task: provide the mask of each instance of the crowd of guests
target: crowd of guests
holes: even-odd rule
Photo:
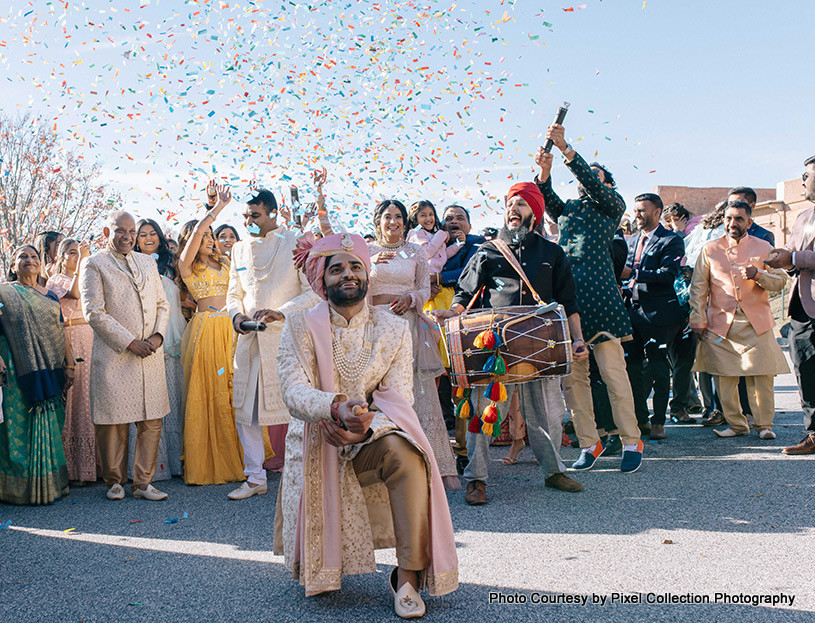
[[[113,211],[102,228],[105,246],[93,254],[88,243],[48,231],[14,250],[8,283],[0,285],[0,371],[3,391],[0,430],[0,502],[45,505],[65,495],[69,486],[104,480],[109,500],[122,500],[129,479],[134,497],[157,501],[168,497],[152,483],[179,475],[190,485],[242,483],[228,494],[236,501],[267,492],[267,468],[283,472],[275,545],[310,594],[338,588],[340,575],[370,568],[364,544],[351,556],[343,543],[350,537],[338,516],[379,545],[374,504],[390,506],[392,517],[386,532],[395,538],[399,565],[390,581],[398,614],[412,617],[424,612],[418,588],[442,595],[457,585],[449,512],[442,492],[466,486],[466,503],[487,504],[488,447],[499,435],[512,443],[503,464],[513,465],[528,441],[548,487],[575,493],[584,487],[568,474],[591,469],[600,456],[621,455],[620,470],[628,474],[641,468],[645,439],[666,440],[665,423],[694,424],[696,414],[722,438],[748,435],[752,426],[760,439],[775,439],[773,377],[789,370],[775,336],[770,297],[792,283],[788,308],[790,350],[799,384],[807,436],[785,454],[815,453],[815,212],[803,211],[785,248],[776,248],[772,234],[751,220],[757,194],[749,187],[736,188],[703,219],[651,192],[635,197],[633,222],[623,218],[626,206],[607,167],[586,161],[565,141],[563,126],[553,125],[546,132],[578,183],[579,198],[563,201],[554,190],[551,175],[554,157],[542,149],[535,155],[536,177],[508,189],[503,226],[474,236],[467,208],[450,204],[439,214],[431,201],[384,200],[373,209],[373,236],[334,232],[322,191],[325,171],[314,173],[318,202],[299,215],[278,204],[273,193],[261,189],[246,202],[243,217],[247,240],[229,223],[212,228],[232,198],[230,188],[209,183],[202,218],[183,224],[176,242],[153,220]],[[546,376],[496,392],[460,392],[449,381],[450,356],[436,326],[469,310],[552,303],[561,305],[571,340],[572,370],[565,377]],[[805,162],[804,196],[815,203],[815,156]],[[568,469],[560,455],[567,442],[581,450]],[[309,562],[312,538],[323,546],[326,558]],[[385,497],[369,494],[371,484],[384,485]],[[306,518],[322,517],[317,532]]]

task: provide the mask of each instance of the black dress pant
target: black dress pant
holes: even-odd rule
[[[790,332],[788,336],[791,358],[794,365],[804,417],[804,426],[808,432],[815,432],[815,321],[806,314],[801,303],[796,289],[791,302],[789,311],[790,319]]]
[[[670,412],[686,411],[693,406],[693,375],[692,370],[695,360],[698,337],[690,328],[688,324],[682,330],[671,343],[667,353],[672,367],[672,397],[670,401]]]
[[[632,389],[638,423],[642,425],[649,421],[649,412],[646,402],[653,388],[654,392],[652,425],[664,425],[671,386],[671,368],[668,356],[669,349],[674,340],[679,336],[686,323],[664,326],[657,326],[648,321],[637,304],[629,311],[633,329],[633,340],[624,343],[627,371]]]

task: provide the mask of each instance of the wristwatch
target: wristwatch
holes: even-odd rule
[[[568,161],[572,160],[576,154],[576,152],[571,145],[567,143],[566,148],[562,152],[563,157]]]

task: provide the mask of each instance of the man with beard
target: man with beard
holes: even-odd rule
[[[580,363],[589,357],[583,341],[574,281],[568,259],[561,248],[534,231],[544,214],[544,199],[536,185],[531,183],[520,183],[511,187],[507,196],[504,224],[497,237],[509,246],[541,300],[546,303],[554,301],[564,306],[573,342],[574,360]],[[546,473],[545,486],[572,492],[582,491],[582,485],[567,476],[558,452],[562,436],[562,421],[565,411],[559,378],[550,377],[508,387],[507,401],[498,403],[498,408],[505,413],[514,392],[519,392],[521,410],[527,419],[527,429],[532,449]],[[479,307],[490,308],[537,304],[535,297],[514,268],[493,243],[484,243],[462,272],[450,310],[433,312],[440,318],[449,318],[462,313],[473,297],[483,289],[483,295]],[[463,475],[467,485],[465,500],[470,506],[487,503],[486,490],[489,436],[467,431],[468,464]],[[480,413],[488,403],[479,392],[476,413]]]
[[[666,439],[664,426],[669,394],[671,390],[671,376],[668,353],[672,343],[681,333],[687,322],[687,314],[680,305],[673,283],[679,273],[681,260],[685,253],[683,240],[660,224],[663,203],[658,194],[646,193],[635,197],[634,213],[640,232],[628,240],[629,251],[624,278],[632,277],[629,285],[632,296],[630,314],[634,339],[626,344],[627,370],[634,396],[637,419],[641,430],[649,432],[652,440]],[[653,383],[653,417],[650,423],[647,401]],[[675,385],[673,391],[676,396],[685,396],[688,388]],[[646,357],[651,374],[646,382],[645,361]]]
[[[715,376],[725,419],[730,428],[714,431],[720,438],[749,435],[749,424],[740,407],[738,392],[739,376],[746,378],[747,393],[754,419],[753,425],[761,439],[776,439],[772,427],[775,408],[773,389],[775,375],[788,372],[788,366],[772,330],[774,324],[768,292],[780,292],[786,284],[786,275],[780,269],[764,268],[764,260],[773,248],[767,241],[747,235],[752,221],[750,204],[740,201],[728,203],[725,213],[726,236],[707,243],[697,261],[691,284],[691,326],[700,338],[694,369]]]
[[[616,191],[613,178],[608,170],[596,163],[589,165],[564,140],[564,128],[557,123],[548,128],[546,135],[563,154],[567,166],[579,181],[579,199],[564,202],[553,190],[550,176],[553,155],[539,148],[535,160],[540,169],[536,182],[545,199],[548,215],[557,220],[560,237],[559,244],[563,247],[573,271],[583,331],[591,338],[597,336],[592,347],[594,358],[607,389],[616,430],[610,430],[604,444],[600,439],[593,406],[589,361],[575,363],[569,376],[564,379],[564,390],[582,453],[572,466],[572,470],[587,470],[592,468],[597,458],[605,452],[616,453],[623,449],[620,471],[631,474],[641,466],[643,446],[636,418],[632,389],[625,371],[625,356],[622,343],[632,339],[632,329],[615,276],[612,254],[614,236],[625,210],[625,202]]]
[[[769,267],[785,269],[794,276],[788,307],[791,329],[788,338],[792,360],[794,364],[804,416],[806,435],[798,444],[784,448],[783,453],[791,455],[815,454],[815,208],[811,207],[802,211],[797,218],[786,247],[773,250],[771,259],[765,262]],[[805,200],[815,203],[815,155],[804,161],[805,170],[802,176]]]
[[[323,301],[310,309],[289,314],[281,339],[278,360],[283,399],[292,416],[287,441],[286,460],[275,520],[275,552],[284,555],[286,565],[305,588],[307,596],[340,589],[343,575],[376,572],[374,549],[395,547],[397,563],[389,582],[397,615],[404,618],[422,617],[426,608],[418,592],[425,585],[431,595],[444,595],[458,587],[457,562],[452,524],[441,477],[431,448],[413,409],[412,341],[407,322],[383,308],[366,304],[371,261],[368,248],[361,235],[333,234],[318,241],[307,233],[298,245],[295,259],[304,269],[310,285]]]
[[[277,223],[277,204],[273,193],[262,189],[247,202],[243,220],[251,237],[235,244],[232,250],[227,306],[235,331],[239,333],[234,358],[233,401],[238,432],[243,450],[246,481],[227,495],[232,500],[244,499],[267,492],[263,427],[269,425],[277,463],[282,470],[284,443],[289,414],[281,398],[276,360],[282,327],[282,321],[288,312],[313,305],[316,300],[307,282],[293,264],[292,253],[296,245],[296,236],[293,231]],[[270,323],[265,331],[244,331],[240,324],[250,320]]]

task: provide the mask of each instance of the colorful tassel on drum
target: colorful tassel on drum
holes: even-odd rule
[[[495,359],[491,371],[493,374],[498,376],[505,375],[507,372],[506,362],[502,355],[497,353],[494,355]]]
[[[480,349],[490,351],[501,345],[501,340],[497,331],[488,329],[478,334],[474,340],[474,346]]]
[[[507,391],[505,385],[499,381],[495,380],[489,384],[486,391],[482,394],[484,398],[496,403],[499,402],[503,402],[507,400]]]
[[[481,429],[481,433],[492,437],[494,430],[494,426],[498,421],[498,410],[495,403],[490,403],[484,410],[481,419],[483,423]]]
[[[471,406],[469,400],[462,399],[456,407],[455,413],[457,417],[464,419],[469,419],[471,415]]]
[[[477,417],[473,416],[470,421],[468,427],[468,432],[472,433],[477,434],[482,432],[481,420]]]

